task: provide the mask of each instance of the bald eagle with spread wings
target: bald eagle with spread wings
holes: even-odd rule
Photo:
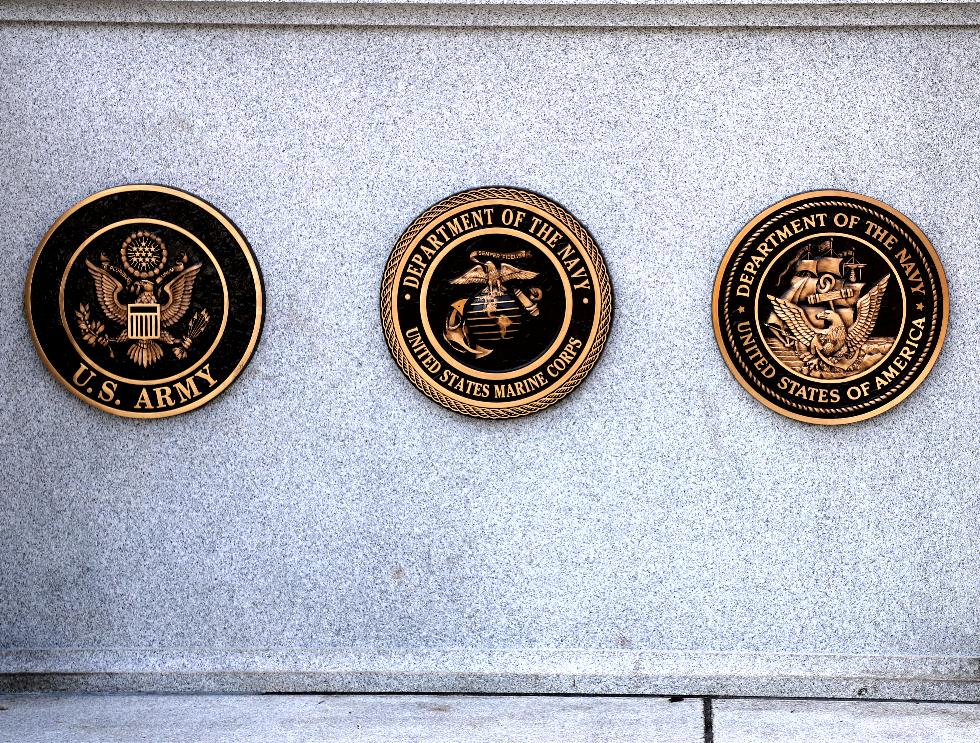
[[[828,309],[814,315],[818,319],[828,322],[829,326],[822,328],[814,327],[801,307],[784,299],[768,295],[775,313],[791,337],[796,350],[803,359],[805,368],[809,373],[822,364],[831,369],[844,372],[855,363],[864,343],[870,335],[875,326],[889,277],[887,275],[857,301],[857,319],[850,327],[846,327],[840,315],[833,309]]]
[[[491,260],[487,260],[482,264],[478,263],[468,271],[449,282],[454,285],[477,284],[487,284],[484,293],[488,296],[485,305],[485,310],[488,315],[492,314],[497,306],[497,298],[506,293],[505,282],[519,280],[529,280],[537,277],[538,273],[517,268],[507,263],[501,263],[499,269]]]
[[[167,331],[182,319],[191,305],[194,283],[203,264],[198,263],[181,270],[178,275],[159,288],[152,282],[144,279],[133,282],[127,286],[105,269],[86,260],[85,264],[94,281],[96,295],[103,312],[110,321],[124,326],[122,333],[108,340],[114,343],[132,341],[127,350],[128,356],[136,363],[145,368],[159,361],[163,354],[163,349],[155,340],[143,339],[129,339],[129,304],[159,304],[160,329],[159,340],[175,347],[174,351],[178,358],[185,358],[183,352],[189,344],[189,339],[199,333],[209,318],[205,311],[192,318],[192,323],[202,324],[200,329],[189,328],[188,336],[181,340]],[[135,300],[127,303],[122,298],[125,293],[136,294]],[[159,301],[165,295],[166,302]]]
[[[492,261],[488,260],[482,264],[478,264],[462,275],[450,281],[451,284],[459,285],[468,284],[486,284],[488,296],[495,297],[505,293],[504,283],[515,280],[530,280],[539,275],[535,272],[519,269],[507,263],[501,263],[499,270]]]

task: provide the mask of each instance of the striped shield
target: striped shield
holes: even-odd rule
[[[128,304],[128,335],[131,340],[154,340],[160,338],[160,304]]]

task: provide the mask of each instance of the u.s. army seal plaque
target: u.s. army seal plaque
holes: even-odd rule
[[[613,300],[607,270],[598,246],[582,224],[556,203],[535,193],[512,188],[490,187],[465,191],[441,201],[419,216],[399,239],[386,265],[381,290],[381,318],[390,351],[406,376],[431,399],[454,411],[481,418],[510,418],[539,411],[563,398],[583,380],[598,360],[610,330]]]
[[[246,366],[258,342],[264,315],[264,291],[258,265],[245,239],[225,215],[206,202],[180,190],[156,185],[132,185],[109,189],[86,198],[63,214],[45,235],[35,253],[25,286],[25,311],[38,354],[60,382],[82,400],[105,411],[127,417],[148,418],[170,416],[200,407],[226,389]]]
[[[947,284],[941,263],[931,243],[912,221],[883,202],[848,192],[828,190],[799,194],[774,205],[753,219],[734,239],[722,261],[714,286],[713,315],[715,334],[725,360],[740,384],[766,406],[791,418],[821,424],[853,423],[879,414],[902,402],[923,380],[933,366],[944,341],[949,315]]]

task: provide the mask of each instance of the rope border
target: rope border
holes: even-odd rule
[[[387,344],[390,352],[401,370],[414,385],[435,402],[458,413],[484,419],[506,419],[519,417],[540,411],[561,400],[580,384],[596,364],[605,346],[611,329],[613,309],[612,288],[605,262],[600,249],[583,225],[565,209],[548,199],[532,192],[509,187],[483,187],[460,192],[437,203],[418,216],[399,239],[388,258],[381,284],[381,318]],[[427,377],[418,372],[401,346],[398,329],[394,327],[392,304],[398,266],[414,239],[442,214],[463,205],[489,199],[507,199],[535,206],[553,217],[579,240],[595,269],[596,292],[600,304],[597,328],[594,340],[577,371],[561,385],[540,399],[511,408],[486,408],[457,400],[447,395]]]

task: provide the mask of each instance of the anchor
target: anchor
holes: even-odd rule
[[[477,358],[482,358],[492,353],[493,349],[485,348],[478,344],[474,348],[469,345],[468,331],[462,314],[467,301],[464,297],[451,305],[451,310],[446,320],[444,335],[445,340],[457,350],[473,354]]]

